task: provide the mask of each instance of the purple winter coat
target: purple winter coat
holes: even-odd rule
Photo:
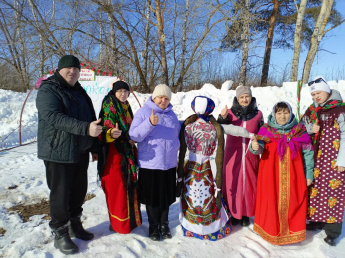
[[[180,128],[181,126],[175,114],[172,109],[173,106],[169,103],[168,107],[164,110],[159,107],[152,101],[151,95],[142,108],[139,109],[135,114],[129,132],[130,138],[138,143],[138,166],[141,168],[152,169],[167,170],[177,166],[177,154],[180,146],[179,137]],[[152,108],[159,119],[157,126],[152,125],[149,119],[152,113]]]

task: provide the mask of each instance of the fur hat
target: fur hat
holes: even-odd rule
[[[75,67],[79,69],[80,71],[81,67],[80,62],[78,58],[72,55],[65,55],[59,60],[58,65],[58,70],[60,70],[64,68]]]
[[[313,81],[312,81],[308,83],[311,94],[312,93],[316,91],[324,91],[330,94],[331,92],[331,91],[330,87],[322,76],[316,76]]]
[[[251,96],[249,97],[252,97],[252,93],[250,87],[246,86],[241,86],[243,85],[239,86],[236,89],[236,97],[238,100],[240,96],[244,94],[247,94]]]
[[[160,96],[165,96],[169,98],[170,101],[171,99],[171,91],[169,87],[167,85],[163,84],[160,84],[156,86],[152,94],[152,99],[153,101],[155,97]]]
[[[114,93],[118,90],[120,89],[124,89],[128,91],[130,91],[129,86],[126,82],[120,80],[115,82],[114,81],[112,88],[112,89]]]

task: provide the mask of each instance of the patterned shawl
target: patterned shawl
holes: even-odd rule
[[[318,119],[319,121],[320,114],[324,111],[335,108],[335,107],[344,106],[345,106],[345,103],[339,100],[331,100],[327,102],[326,103],[325,105],[321,107],[322,106],[315,107],[315,105],[314,104],[310,105],[307,111],[310,111],[307,113],[310,118],[310,121],[314,124]],[[313,138],[314,145],[319,139],[319,132],[314,135],[314,140]],[[321,131],[321,127],[320,130],[318,131]]]
[[[127,100],[125,104],[121,103],[115,96],[111,90],[106,97],[103,99],[102,106],[99,116],[102,119],[101,124],[103,127],[103,132],[99,137],[102,147],[101,156],[102,156],[98,163],[98,171],[100,178],[103,176],[104,170],[106,165],[106,161],[108,153],[108,144],[114,144],[117,150],[122,157],[121,168],[124,181],[127,181],[127,185],[137,182],[137,150],[136,146],[132,146],[129,142],[130,138],[129,133],[130,124],[133,117],[132,110]],[[106,142],[106,135],[107,131],[111,128],[115,128],[116,124],[117,123],[120,130],[122,130],[121,136],[113,142],[109,143]],[[125,116],[127,113],[125,109],[127,107],[130,117]]]
[[[278,142],[277,150],[278,156],[282,159],[285,154],[288,147],[290,148],[291,154],[292,159],[296,158],[299,150],[304,149],[312,150],[313,148],[310,138],[304,126],[300,124],[293,126],[291,130],[287,134],[279,133],[278,130],[270,126],[266,123],[259,129],[258,135],[269,138],[271,142]]]

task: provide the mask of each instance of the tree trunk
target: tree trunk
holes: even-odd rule
[[[110,25],[110,31],[111,49],[111,54],[110,63],[109,65],[113,64],[115,67],[114,71],[116,71],[117,76],[120,76],[120,73],[118,63],[118,55],[117,50],[115,33],[115,29],[112,23],[112,19],[108,13],[108,18]],[[108,0],[108,5],[110,5],[112,4],[112,0]]]
[[[44,66],[45,58],[45,48],[43,38],[44,37],[40,34],[40,62],[40,76],[43,76],[45,72]]]
[[[250,0],[245,0],[245,8],[242,9],[243,17],[244,18],[242,44],[242,57],[240,71],[239,85],[245,85],[246,81],[247,65],[248,56],[249,48],[249,22],[250,14],[249,12]]]
[[[168,69],[167,65],[166,50],[165,44],[164,25],[164,19],[163,14],[162,14],[164,10],[161,9],[161,4],[160,0],[156,0],[156,17],[157,21],[158,37],[160,50],[160,54],[162,73],[163,81],[165,84],[169,86]]]
[[[100,40],[99,45],[100,48],[99,53],[99,61],[98,59],[99,64],[102,64],[103,60],[103,50],[104,52],[102,40],[103,38],[103,34],[102,21],[101,23],[102,19],[102,12],[100,12],[100,16],[99,29],[99,36]]]
[[[27,63],[27,50],[26,46],[24,42],[24,37],[21,30],[22,26],[22,10],[19,6],[18,0],[14,0],[14,7],[18,10],[15,14],[16,32],[15,31],[16,37],[17,38],[18,38],[19,43],[19,47],[14,47],[16,55],[17,63],[17,71],[19,74],[20,80],[22,85],[23,92],[27,92],[25,91],[30,88],[29,77]],[[18,42],[13,42],[14,46]]]
[[[270,18],[268,32],[266,42],[265,52],[264,56],[262,72],[261,77],[261,86],[265,86],[267,85],[269,69],[271,52],[272,50],[273,39],[276,22],[277,15],[280,4],[281,3],[277,0],[272,0],[272,1],[274,5]]]
[[[299,8],[296,4],[297,12],[297,17],[295,30],[294,37],[294,51],[292,63],[291,74],[290,81],[297,81],[298,74],[299,60],[301,48],[301,35],[303,20],[307,3],[307,0],[301,0]]]
[[[147,76],[148,58],[148,53],[149,39],[150,25],[149,20],[150,22],[150,10],[151,0],[147,0],[146,13],[146,17],[145,36],[145,43],[143,55],[143,73],[146,80],[147,82]]]
[[[186,7],[185,11],[185,15],[184,19],[182,35],[182,45],[181,62],[181,70],[184,70],[185,68],[185,57],[187,46],[187,24],[189,13],[189,0],[186,0],[185,7]],[[179,86],[179,90],[182,91],[183,87],[183,77]]]
[[[320,42],[325,33],[324,30],[330,16],[334,0],[323,0],[322,3],[320,11],[310,42],[309,50],[304,64],[303,75],[303,82],[306,83],[308,82],[312,65],[318,48]]]

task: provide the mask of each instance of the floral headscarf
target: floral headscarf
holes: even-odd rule
[[[209,116],[213,111],[215,107],[215,104],[213,100],[207,97],[203,96],[196,96],[193,100],[191,104],[191,106],[194,112],[201,118],[206,121],[209,121]],[[204,113],[202,114],[197,113],[195,110],[195,102],[196,98],[205,98],[207,101],[207,105]]]

